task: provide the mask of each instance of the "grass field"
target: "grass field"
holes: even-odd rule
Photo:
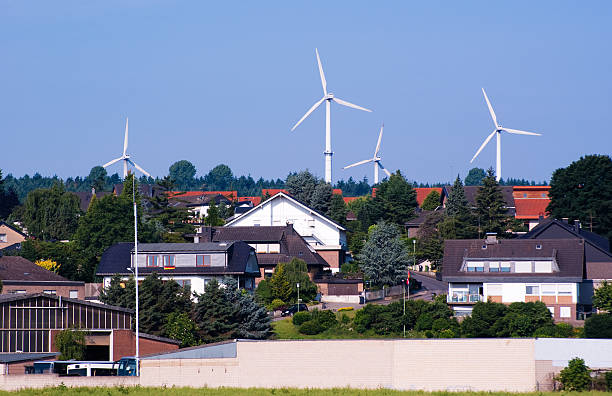
[[[565,395],[572,392],[544,392],[522,393],[488,392],[438,392],[396,391],[384,389],[372,390],[364,390],[344,388],[334,389],[289,389],[285,388],[275,389],[268,389],[254,388],[248,389],[226,388],[211,389],[205,388],[200,389],[188,388],[154,388],[132,387],[102,388],[76,388],[57,387],[53,388],[35,389],[12,392],[0,391],[0,395],[17,395],[28,396],[32,395],[53,396],[84,396],[88,395],[97,396],[120,396],[125,395],[142,396],[153,395],[176,396],[231,396],[235,395],[262,396],[274,395],[279,396],[304,396],[308,395],[335,396],[554,396]],[[608,396],[612,393],[598,392],[581,392],[574,394],[582,396]]]

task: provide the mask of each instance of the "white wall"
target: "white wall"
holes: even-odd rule
[[[551,296],[559,295],[558,292],[559,286],[571,287],[572,302],[577,304],[578,296],[578,284],[574,283],[501,283],[502,291],[502,303],[521,302],[525,301],[526,286],[529,285],[538,286],[540,296],[545,296],[542,292],[542,285],[551,285],[556,286],[557,292],[555,295],[548,295]],[[486,301],[490,295],[499,296],[499,293],[489,293],[490,288],[489,285],[499,285],[499,283],[492,282],[490,283],[483,283],[484,300]]]
[[[306,238],[313,237],[318,240],[324,245],[338,246],[342,245],[346,246],[346,236],[345,232],[339,229],[334,225],[316,213],[305,208],[291,200],[281,195],[274,198],[265,203],[260,205],[250,212],[240,217],[228,226],[283,226],[289,223],[292,224],[297,233]]]

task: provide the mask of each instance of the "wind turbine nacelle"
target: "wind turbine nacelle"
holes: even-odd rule
[[[328,93],[326,96],[326,100],[333,100],[334,96],[334,94],[332,93]]]

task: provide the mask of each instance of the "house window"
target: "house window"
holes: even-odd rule
[[[532,262],[530,261],[526,261],[528,262],[522,261],[524,262],[516,262],[515,265],[515,272],[518,273],[531,273],[532,271]]]
[[[159,260],[158,256],[154,255],[147,255],[147,267],[158,267],[159,265]]]
[[[69,298],[77,299],[78,297],[78,290],[70,290],[69,293]]]
[[[500,263],[500,272],[511,272],[511,264],[508,262],[504,263]]]
[[[483,272],[484,270],[484,263],[480,262],[475,262],[471,263],[467,263],[467,271],[470,272]]]
[[[314,219],[310,219],[309,221],[308,219],[308,226],[311,227],[315,227],[315,221]]]
[[[257,244],[256,247],[256,253],[267,253],[268,251],[268,245],[266,244]]]
[[[572,294],[572,285],[566,284],[562,284],[558,285],[558,295],[561,296],[571,296]]]
[[[489,272],[500,272],[500,264],[497,262],[490,262],[489,265]]]
[[[545,193],[543,193],[541,194],[542,198],[546,198],[547,196],[547,194]]]
[[[526,288],[526,295],[535,296],[539,296],[539,286],[527,285]]]
[[[556,286],[553,284],[545,284],[541,285],[541,291],[542,295],[553,296],[556,294]]]
[[[280,244],[276,243],[277,244],[271,243],[273,244],[269,244],[269,249],[268,247],[269,253],[280,253]]]
[[[164,268],[174,268],[175,266],[175,259],[174,255],[163,255],[163,264]]]
[[[43,293],[48,294],[56,295],[56,290],[43,290]]]
[[[10,290],[6,293],[11,294],[26,294],[26,290]]]
[[[199,267],[207,267],[211,265],[211,256],[209,255],[196,255],[196,266]]]
[[[535,264],[535,272],[538,273],[551,273],[552,271],[552,262],[548,261],[536,261]]]
[[[569,318],[571,315],[571,308],[569,307],[560,307],[560,315],[558,315],[562,318]]]
[[[554,318],[555,312],[555,308],[553,307],[547,307],[550,312],[552,317]]]
[[[189,279],[183,279],[185,280],[178,279],[180,280],[175,280],[179,285],[180,286],[184,288],[190,288],[191,286],[191,280]]]
[[[523,198],[527,198],[527,193],[523,193]]]
[[[3,234],[0,234],[0,242],[7,243],[7,236],[4,232]]]

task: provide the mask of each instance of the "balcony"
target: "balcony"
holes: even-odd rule
[[[483,300],[483,295],[477,294],[470,294],[467,292],[455,291],[450,293],[447,297],[447,303],[455,303],[472,304]]]

